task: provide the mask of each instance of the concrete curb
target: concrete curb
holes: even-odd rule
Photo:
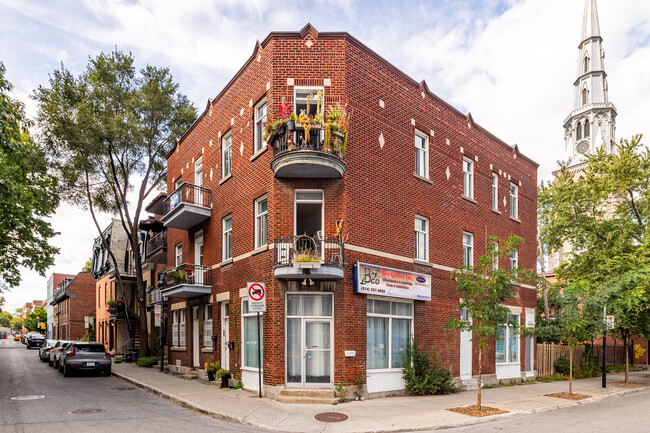
[[[368,430],[367,433],[394,433],[410,431],[440,430],[481,424],[521,416],[547,412],[567,408],[631,394],[650,390],[650,386],[644,386],[632,389],[624,389],[582,400],[550,405],[534,409],[520,410],[482,418],[473,418],[458,422],[412,427],[401,427],[372,430]],[[245,425],[277,431],[277,427],[266,425],[256,422],[248,422],[243,418],[235,417],[227,414],[205,409],[187,400],[175,396],[154,386],[144,383],[120,373],[113,371],[113,375],[119,378],[160,396],[174,403],[202,414],[227,421]],[[323,430],[329,424],[323,423]]]

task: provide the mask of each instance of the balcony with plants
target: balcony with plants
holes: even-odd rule
[[[339,103],[329,107],[326,114],[323,109],[322,92],[317,92],[316,114],[310,112],[309,96],[305,109],[298,114],[292,113],[290,104],[285,102],[279,106],[277,119],[268,121],[263,136],[264,141],[273,149],[274,156],[271,162],[271,167],[276,178],[342,178],[347,169],[344,159],[347,145],[349,115],[346,106]]]
[[[211,214],[211,190],[200,186],[187,183],[183,183],[163,201],[163,214],[162,221],[165,227],[169,227],[188,230],[209,218]]]
[[[211,295],[212,275],[212,270],[210,267],[196,264],[185,263],[177,267],[168,269],[165,273],[163,278],[164,286],[161,292],[161,296],[166,297],[191,298],[196,296]]]
[[[274,257],[274,272],[275,278],[287,280],[305,279],[318,280],[336,280],[344,278],[344,243],[337,238],[330,237],[298,235],[282,237],[275,240]]]
[[[167,247],[167,231],[168,230],[164,229],[147,240],[145,250],[145,261],[155,263],[166,263]]]

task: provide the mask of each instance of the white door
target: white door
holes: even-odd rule
[[[534,376],[534,359],[535,341],[533,336],[527,336],[525,339],[525,368],[527,376]],[[534,309],[526,309],[526,328],[534,328],[536,319]]]
[[[193,352],[193,367],[200,367],[199,358],[200,349],[199,334],[199,317],[198,313],[199,307],[197,306],[192,307],[192,312],[193,326],[192,330]]]
[[[203,231],[199,231],[195,236],[195,251],[194,256],[196,265],[203,265]],[[204,284],[204,277],[202,268],[197,267],[193,271],[194,276],[195,280],[195,284]]]
[[[229,349],[228,345],[229,337],[229,302],[221,302],[221,367],[229,371]]]
[[[202,184],[202,156],[196,160],[195,165],[195,177],[194,182],[196,186],[194,193],[195,199],[195,204],[201,206],[203,205],[202,188],[201,190]]]
[[[460,375],[461,379],[470,379],[472,376],[472,335],[471,331],[461,331],[460,336]],[[465,321],[469,320],[471,323],[471,319],[467,311],[464,308],[461,313],[461,320]]]

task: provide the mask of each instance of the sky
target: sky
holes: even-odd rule
[[[0,60],[7,66],[6,78],[16,87],[11,95],[25,103],[28,115],[34,117],[38,108],[29,97],[39,85],[47,86],[48,75],[62,64],[76,76],[83,72],[90,57],[116,49],[132,52],[139,67],[147,65],[168,66],[181,89],[201,112],[210,98],[214,98],[251,55],[257,40],[261,41],[272,31],[298,31],[309,22],[319,31],[346,31],[418,82],[425,79],[430,90],[464,113],[471,112],[474,121],[540,164],[537,178],[547,181],[564,155],[563,120],[569,114],[577,65],[584,0],[460,0],[392,1],[316,0],[306,3],[263,0],[74,0],[0,0]],[[647,115],[650,111],[650,0],[597,0],[610,99],[618,110],[616,140],[648,131]],[[90,256],[97,231],[87,213],[64,203],[50,221],[60,234],[52,242],[62,249],[45,277],[22,269],[23,284],[5,294],[5,310],[11,311],[34,299],[46,298],[46,280],[52,272],[77,274]],[[102,214],[100,221],[105,228],[111,216]]]

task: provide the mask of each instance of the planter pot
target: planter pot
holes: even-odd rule
[[[208,379],[208,381],[215,381],[215,372],[213,371],[206,371]]]
[[[235,388],[237,385],[238,381],[236,379],[230,378],[228,380],[228,386],[231,388]]]
[[[286,124],[282,124],[278,126],[277,133],[280,135],[285,135],[286,130],[287,126]]]
[[[232,374],[226,374],[221,377],[221,383],[223,388],[227,388],[229,386],[229,382],[231,375]]]
[[[344,133],[340,131],[331,131],[331,135],[338,138],[343,139],[345,138],[345,133]]]
[[[322,263],[318,262],[293,262],[293,266],[294,268],[305,269],[315,269],[320,267]]]
[[[290,132],[294,132],[296,129],[296,124],[295,120],[289,120],[287,123],[287,130]]]

